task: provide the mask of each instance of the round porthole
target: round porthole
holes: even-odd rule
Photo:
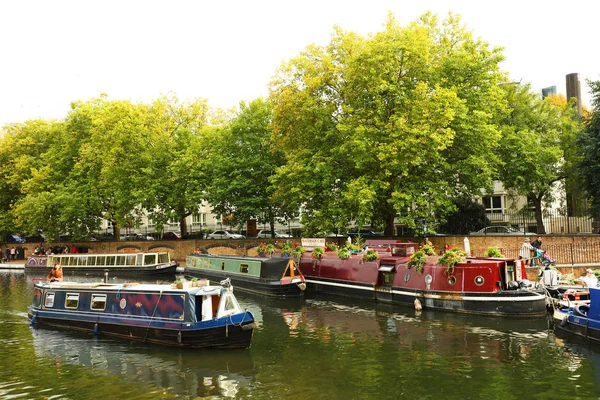
[[[448,278],[448,284],[451,285],[455,285],[456,283],[456,277],[452,275],[451,274]]]
[[[477,286],[479,286],[483,285],[484,281],[484,278],[480,275],[476,277],[474,281]]]
[[[125,309],[127,303],[125,298],[121,298],[120,302],[119,303],[121,309]]]
[[[425,276],[425,282],[427,285],[431,284],[432,280],[433,280],[431,274],[430,276],[429,274]]]
[[[404,275],[404,281],[407,282],[409,281],[411,276],[410,275],[408,272]]]

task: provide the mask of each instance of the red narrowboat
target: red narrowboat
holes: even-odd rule
[[[395,304],[401,304],[432,309],[497,316],[511,316],[520,317],[543,316],[546,312],[546,296],[527,287],[525,267],[521,261],[508,258],[482,258],[470,257],[464,258],[450,270],[439,264],[439,256],[428,256],[421,268],[410,267],[409,259],[418,249],[418,243],[403,243],[381,240],[367,241],[368,248],[377,251],[379,258],[372,261],[365,261],[362,253],[352,255],[346,259],[340,258],[336,252],[325,252],[322,256],[313,258],[308,252],[301,259],[300,268],[306,279],[307,291],[341,295]]]

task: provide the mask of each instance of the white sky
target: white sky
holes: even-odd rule
[[[111,99],[130,99],[134,101],[149,101],[164,93],[173,92],[181,99],[206,98],[211,106],[229,108],[267,94],[267,83],[280,63],[296,55],[310,43],[326,45],[335,25],[364,35],[381,30],[389,10],[404,25],[430,9],[443,19],[449,11],[460,14],[467,28],[492,45],[504,47],[505,61],[502,66],[514,80],[532,84],[535,90],[556,84],[558,93],[565,94],[565,74],[576,72],[580,74],[583,104],[590,106],[590,98],[585,79],[600,80],[600,53],[595,46],[600,36],[594,26],[600,11],[600,0],[563,1],[547,0],[496,1],[430,0],[411,1],[373,0],[231,1],[76,0],[0,0],[0,125],[37,118],[65,118],[72,100],[87,100],[105,91]]]

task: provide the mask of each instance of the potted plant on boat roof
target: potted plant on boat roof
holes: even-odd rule
[[[417,273],[421,274],[426,261],[426,254],[422,251],[424,250],[420,250],[411,255],[407,263],[406,268],[409,269],[413,267],[414,267],[417,272]]]
[[[183,289],[184,287],[184,279],[176,279],[174,282],[175,287],[178,289]]]
[[[315,247],[312,252],[312,257],[313,259],[320,260],[323,255],[325,251],[326,250],[322,247]]]
[[[282,256],[287,258],[288,257],[291,255],[293,249],[293,245],[291,242],[287,241],[282,245],[281,249],[282,251]]]
[[[199,286],[199,281],[197,277],[193,277],[191,280],[191,285],[192,287],[196,287]]]
[[[326,245],[325,251],[338,251],[338,246],[337,244],[332,242],[327,242]]]
[[[379,259],[379,254],[377,251],[370,249],[368,249],[366,253],[362,256],[362,260],[367,262],[372,261]]]
[[[428,256],[430,256],[435,255],[435,251],[432,245],[426,244],[428,245],[423,246],[422,251]]]
[[[275,252],[276,248],[274,244],[261,242],[259,246],[257,248],[257,254],[260,256],[267,256],[265,255],[271,256]]]
[[[449,275],[453,273],[456,265],[457,264],[462,261],[462,259],[466,254],[465,252],[457,248],[456,249],[452,249],[446,252],[438,261],[439,264],[445,267],[445,273]]]
[[[346,247],[343,247],[339,249],[337,253],[338,257],[344,260],[348,259],[349,258],[351,253],[350,252]]]
[[[504,254],[502,254],[498,247],[490,247],[485,251],[484,256],[488,257],[497,258],[505,258]]]
[[[306,251],[307,250],[303,247],[299,245],[296,245],[293,249],[291,253],[291,254],[293,257],[295,259],[299,261],[302,256]]]

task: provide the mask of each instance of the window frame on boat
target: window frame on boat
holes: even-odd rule
[[[104,311],[106,308],[107,295],[105,294],[96,294],[92,293],[90,305],[90,309],[96,311]],[[99,304],[97,303],[101,303],[103,307],[95,307],[95,304]]]
[[[144,254],[143,265],[153,265],[157,264],[157,253],[151,253],[147,254]]]
[[[50,308],[54,307],[55,295],[55,293],[53,292],[47,292],[45,296],[44,303],[44,307]]]
[[[70,309],[77,309],[79,304],[79,293],[69,293],[67,292],[65,296],[65,308]],[[68,305],[70,301],[75,301],[77,305],[73,306],[74,305]]]
[[[240,273],[248,274],[249,268],[249,264],[240,263]]]

